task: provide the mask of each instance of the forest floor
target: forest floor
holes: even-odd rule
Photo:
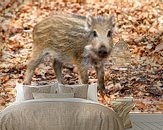
[[[46,17],[57,12],[68,13],[73,13],[83,15],[89,14],[96,15],[103,15],[114,14],[118,31],[113,38],[115,43],[116,43],[122,40],[126,43],[131,54],[129,58],[128,54],[124,59],[123,63],[126,62],[130,63],[127,67],[114,61],[113,58],[108,58],[108,60],[105,64],[105,85],[108,92],[104,95],[97,94],[100,102],[109,106],[111,101],[117,98],[128,97],[133,97],[136,104],[134,109],[131,111],[136,112],[163,113],[163,14],[163,3],[158,1],[145,3],[141,3],[137,1],[133,2],[122,2],[89,4],[67,3],[60,2],[42,3],[43,4],[37,3],[22,5],[20,3],[12,1],[13,2],[1,2],[0,5],[0,78],[0,110],[4,109],[9,104],[15,100],[16,93],[15,88],[16,82],[23,83],[26,66],[30,57],[32,46],[32,32],[34,25]],[[53,70],[50,56],[47,56],[36,70],[32,80],[32,84],[40,85],[41,84],[48,84],[57,81]],[[64,67],[63,71],[65,84],[78,84],[78,74],[72,66],[68,68]],[[89,83],[93,83],[98,82],[94,68],[90,68],[89,73]],[[117,54],[116,59],[122,60]],[[121,49],[118,50],[121,54]]]

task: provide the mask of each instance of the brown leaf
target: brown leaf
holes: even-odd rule
[[[163,42],[158,45],[156,47],[154,51],[154,52],[158,52],[162,50],[163,50]]]
[[[9,80],[10,76],[9,78],[9,75],[6,75],[1,78],[2,83],[3,83]]]

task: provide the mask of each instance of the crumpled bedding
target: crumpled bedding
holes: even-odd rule
[[[50,98],[48,99],[41,99],[29,100],[18,103],[16,103],[10,106],[3,110],[0,114],[0,130],[125,130],[125,127],[122,120],[115,111],[96,102],[91,101],[89,100],[74,98]]]

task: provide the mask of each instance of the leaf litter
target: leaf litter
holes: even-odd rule
[[[85,15],[89,13],[93,15],[107,15],[114,14],[118,30],[113,37],[115,45],[113,52],[106,62],[105,65],[105,85],[108,93],[98,93],[99,102],[109,106],[111,101],[118,98],[129,97],[133,97],[136,104],[132,111],[134,112],[155,113],[163,113],[163,38],[163,20],[162,13],[163,3],[159,1],[151,2],[140,2],[136,1],[128,2],[114,2],[108,3],[86,4],[82,4],[67,2],[68,3],[60,2],[39,3],[37,2],[23,5],[16,1],[7,1],[9,2],[2,1],[0,4],[0,23],[1,21],[0,30],[0,110],[3,109],[15,100],[16,91],[15,90],[15,86],[16,82],[23,83],[24,76],[26,69],[26,65],[28,62],[32,48],[32,32],[34,25],[44,18],[50,15],[58,12],[67,13],[74,13],[82,15]],[[57,81],[53,69],[52,71],[51,56],[47,56],[36,70],[31,83],[36,85],[47,84]],[[63,72],[65,84],[75,84],[79,83],[78,74],[74,66],[70,65],[65,65]],[[90,68],[89,73],[89,83],[97,83],[97,78],[94,68]]]

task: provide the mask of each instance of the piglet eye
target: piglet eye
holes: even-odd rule
[[[93,31],[93,36],[96,37],[97,37],[97,32],[95,31]]]
[[[112,36],[112,32],[110,31],[108,31],[107,37],[111,37]]]

